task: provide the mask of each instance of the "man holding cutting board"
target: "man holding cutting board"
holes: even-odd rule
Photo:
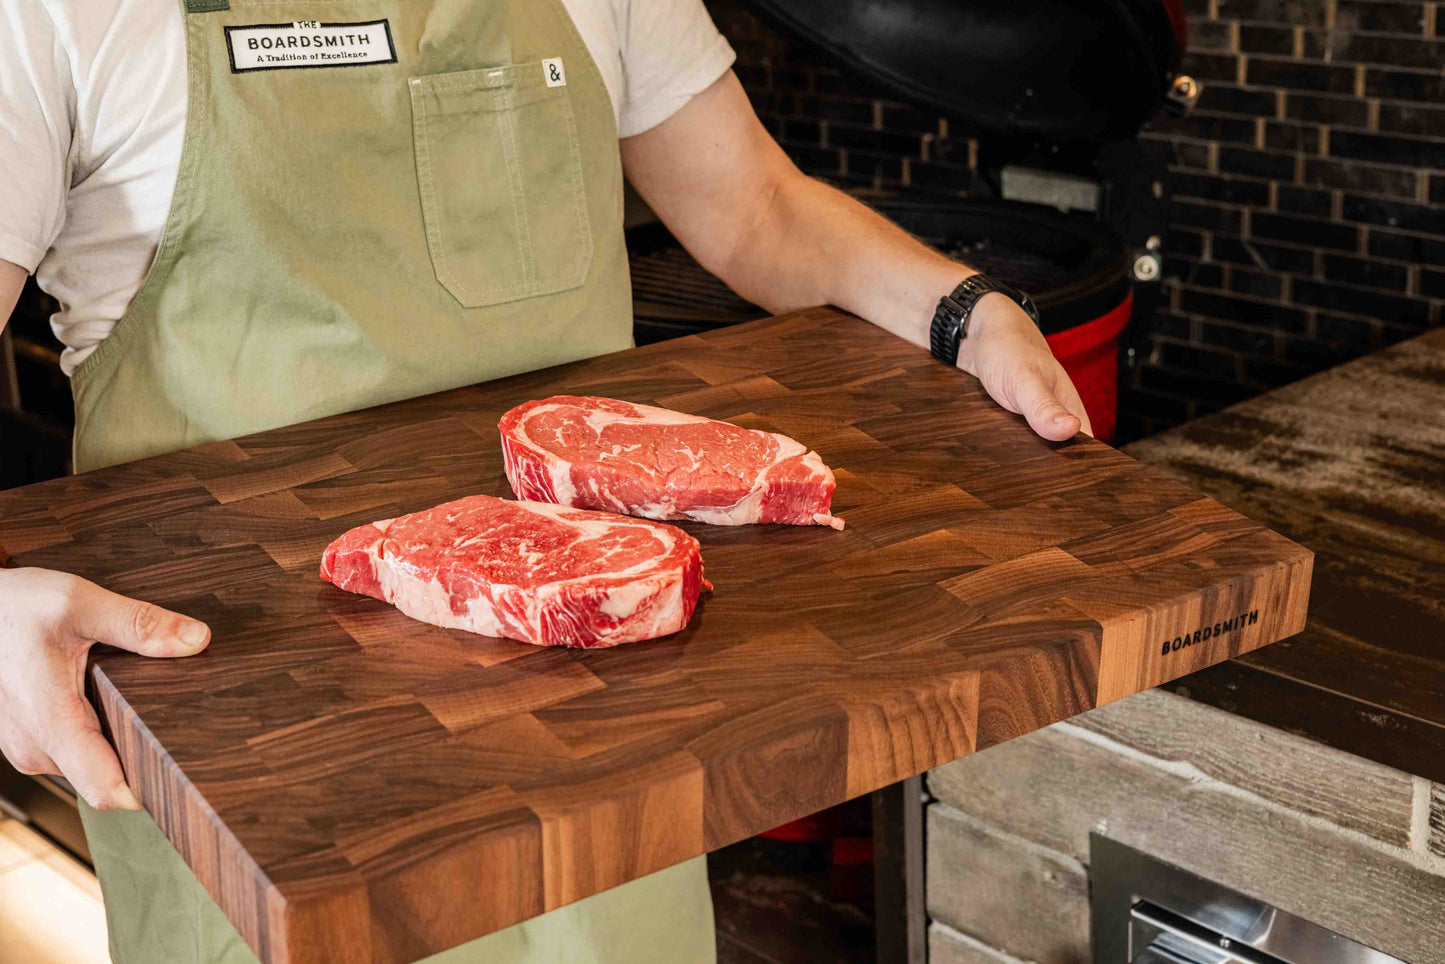
[[[852,199],[799,173],[759,123],[730,68],[733,53],[695,0],[0,0],[0,250],[0,324],[7,318],[29,273],[62,305],[53,322],[76,399],[75,465],[78,472],[630,347],[632,318],[621,212],[624,174],[693,255],[743,296],[775,313],[831,302],[936,353],[979,377],[992,397],[1050,440],[1090,430],[1079,398],[1017,294],[934,252]],[[113,958],[121,964],[247,962],[255,959],[135,799],[84,695],[85,654],[96,641],[156,657],[194,655],[210,640],[206,625],[56,571],[2,570],[0,582],[0,749],[21,772],[64,774],[77,789],[107,906]],[[435,961],[542,962],[711,961],[711,913],[701,861],[691,861],[442,954]]]

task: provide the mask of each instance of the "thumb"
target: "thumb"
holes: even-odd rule
[[[1033,431],[1043,438],[1054,441],[1064,441],[1074,436],[1082,427],[1082,420],[1072,413],[1041,374],[1031,370],[1022,380],[1015,392],[1015,401]]]
[[[145,602],[124,597],[85,580],[78,580],[70,601],[69,627],[80,636],[151,657],[177,657],[193,655],[206,647],[210,639],[210,630],[204,623]]]
[[[87,722],[63,726],[53,734],[48,752],[57,767],[76,790],[92,807],[103,810],[110,809],[138,810],[142,807],[126,783],[118,757],[100,731],[93,711],[83,703],[67,715],[72,720],[81,719]]]

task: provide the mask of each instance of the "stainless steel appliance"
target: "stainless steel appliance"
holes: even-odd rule
[[[1398,960],[1309,921],[1232,890],[1098,834],[1090,834],[1093,956],[1094,964],[1404,964]]]

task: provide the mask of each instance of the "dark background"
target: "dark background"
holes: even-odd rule
[[[1162,307],[1135,337],[1120,396],[1120,445],[1441,324],[1445,284],[1445,3],[1368,0],[1187,0],[1191,51],[1182,68],[1204,84],[1197,108],[1183,117],[1157,119],[1141,138],[1168,168],[1169,194]],[[981,173],[1021,147],[999,138],[972,138],[966,123],[906,104],[771,26],[737,0],[706,0],[710,11],[739,54],[736,70],[765,123],[803,170],[865,196],[901,190],[948,196],[992,196],[997,188]],[[66,472],[71,419],[68,385],[57,369],[58,349],[46,322],[51,306],[30,286],[11,324],[19,390],[0,379],[0,488]]]
[[[1160,118],[1141,136],[1167,164],[1172,197],[1165,246],[1165,303],[1147,332],[1122,390],[1118,442],[1122,444],[1410,336],[1445,320],[1445,3],[1362,0],[1187,0],[1191,50],[1181,69],[1200,81],[1204,89],[1196,108],[1183,118]],[[709,11],[738,52],[737,72],[767,126],[805,171],[864,193],[905,189],[952,195],[992,194],[978,163],[1018,147],[995,138],[974,139],[966,124],[910,106],[832,64],[752,14],[740,0],[706,0]]]

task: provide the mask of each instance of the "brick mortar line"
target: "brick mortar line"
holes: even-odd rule
[[[1285,217],[1325,225],[1337,224],[1358,229],[1375,229],[1418,236],[1433,240],[1445,239],[1445,233],[1431,233],[1368,221],[1341,218],[1337,219],[1293,212],[1279,212],[1262,209],[1260,205],[1237,202],[1218,201],[1210,199],[1180,196],[1175,199],[1183,203],[1227,210],[1238,210],[1243,214],[1251,211]],[[1307,250],[1316,250],[1324,246],[1264,237],[1247,239],[1275,245],[1291,246]],[[1368,195],[1372,199],[1413,205],[1412,201],[1396,197]],[[1201,231],[1222,229],[1201,227],[1179,223],[1178,228]],[[1313,190],[1327,191],[1340,189],[1307,188]],[[1295,187],[1302,186],[1290,183],[1285,186]],[[1354,196],[1367,197],[1350,192]],[[1413,206],[1429,207],[1429,204]],[[1338,249],[1325,248],[1334,251]]]
[[[1330,127],[1342,133],[1409,141],[1419,141],[1433,144],[1445,142],[1445,134],[1434,134],[1378,128],[1378,114],[1381,104],[1412,109],[1425,108],[1445,115],[1445,108],[1419,101],[1393,101],[1376,98],[1343,96],[1336,99],[1352,102],[1365,100],[1369,114],[1364,127],[1338,122],[1318,121],[1285,116],[1273,117],[1269,115],[1221,111],[1199,111],[1189,115],[1260,124],[1275,122],[1298,128],[1319,129]],[[1177,139],[1193,141],[1226,143],[1246,147],[1250,145],[1243,141],[1223,141],[1187,133],[1148,131],[1156,139]],[[1423,168],[1389,161],[1344,157],[1337,157],[1340,161],[1417,170]],[[1276,153],[1295,153],[1291,151],[1259,147],[1263,150],[1272,150]]]
[[[1294,242],[1258,238],[1252,239],[1238,238],[1241,242],[1268,244],[1296,251],[1309,251],[1320,255],[1335,254],[1350,258],[1360,258],[1359,253],[1319,248]],[[1313,280],[1326,281],[1357,287],[1348,282],[1333,282],[1318,271],[1308,275],[1297,272],[1277,269],[1257,263],[1240,267],[1286,278],[1297,277]],[[1437,272],[1445,271],[1445,266],[1437,267],[1380,255],[1368,255],[1363,259],[1375,263],[1409,268],[1414,267]],[[1194,263],[1212,263],[1223,267],[1235,263],[1216,260],[1212,255],[1212,251],[1207,251],[1197,256],[1182,256],[1184,260]],[[1200,228],[1178,224],[1177,229],[1201,234],[1212,240],[1211,229]],[[1383,290],[1398,291],[1398,289],[1377,289],[1362,286],[1368,290]],[[1435,235],[1427,235],[1423,237],[1434,239]]]
[[[1387,139],[1422,142],[1434,145],[1445,145],[1445,134],[1427,134],[1389,130],[1373,130],[1338,124],[1318,124],[1319,127],[1333,126],[1341,132],[1348,134],[1356,134]],[[1352,160],[1368,164],[1375,163],[1388,164],[1391,162],[1378,162],[1365,159],[1357,159],[1339,156],[1339,160],[1348,161]],[[1427,166],[1394,165],[1408,167],[1413,170],[1436,170]],[[1419,108],[1421,104],[1415,103],[1408,106]],[[1441,108],[1435,107],[1435,111],[1445,113]]]
[[[1266,150],[1257,147],[1254,139],[1258,131],[1252,128],[1256,120],[1268,120],[1268,118],[1259,118],[1246,115],[1237,115],[1226,118],[1252,126],[1249,140],[1211,138],[1205,136],[1179,132],[1170,132],[1147,129],[1141,132],[1141,137],[1145,142],[1174,144],[1180,142],[1200,146],[1224,146],[1246,151],[1255,152]]]
[[[1432,78],[1439,75],[1429,68],[1370,60],[1363,61],[1307,58],[1284,54],[1256,52],[1246,52],[1238,54],[1220,53],[1205,49],[1199,53],[1215,56],[1238,56],[1242,62],[1249,58],[1285,65],[1309,67],[1323,67],[1354,71],[1356,96],[1362,96],[1365,85],[1365,70],[1376,70],[1411,73]],[[1274,84],[1247,82],[1247,70],[1241,66],[1233,83],[1253,89],[1284,89],[1326,96],[1350,96],[1339,92],[1317,90],[1313,88],[1284,87]],[[1445,45],[1445,38],[1427,38],[1430,42]],[[1396,37],[1392,39],[1422,39]],[[1232,83],[1224,80],[1215,83]]]
[[[1335,31],[1331,28],[1306,25],[1298,28],[1308,33],[1324,35],[1335,33],[1350,37],[1360,36],[1369,39],[1396,40],[1404,40],[1422,42],[1441,42],[1441,38],[1423,32],[1417,33],[1392,30],[1374,30],[1359,28]],[[1269,26],[1267,24],[1260,22],[1260,25]],[[1419,70],[1423,68],[1410,68]]]
[[[1158,139],[1175,140],[1198,144],[1210,145],[1237,150],[1252,154],[1263,154],[1274,157],[1287,158],[1303,157],[1306,159],[1317,160],[1321,159],[1368,164],[1378,163],[1370,161],[1359,161],[1355,159],[1330,155],[1316,154],[1294,150],[1257,147],[1253,142],[1216,140],[1180,134],[1155,134]],[[1235,175],[1222,171],[1227,176],[1241,176],[1267,179],[1260,175]],[[1433,168],[1424,168],[1408,167],[1409,170],[1436,170]],[[1321,128],[1325,125],[1309,125]],[[1268,120],[1263,117],[1258,120]]]
[[[1170,344],[1193,349],[1220,356],[1220,361],[1237,361],[1242,358],[1254,357],[1248,353],[1207,342],[1198,343],[1162,333],[1151,333],[1150,337],[1160,344]],[[1216,322],[1224,320],[1191,312],[1184,312],[1188,317]],[[1271,332],[1276,329],[1260,328],[1260,332]],[[1174,367],[1163,364],[1163,367]]]
[[[1271,52],[1245,52],[1237,55],[1242,59],[1252,58],[1273,63],[1295,66],[1316,67],[1328,67],[1355,71],[1357,90],[1363,83],[1363,71],[1371,69],[1410,72],[1426,76],[1438,76],[1431,68],[1384,62],[1377,59],[1366,60],[1318,59]],[[1336,92],[1289,87],[1284,89],[1299,90],[1303,92],[1337,96],[1349,96]],[[1445,45],[1445,38],[1397,37],[1391,39],[1405,39],[1424,40]],[[1268,89],[1276,86],[1268,84],[1247,85],[1257,89]],[[1200,53],[1216,56],[1231,56],[1228,54],[1218,54],[1208,50],[1201,50]],[[1236,81],[1242,85],[1246,85],[1246,81]]]
[[[1054,724],[1053,728],[1131,760],[1189,781],[1193,788],[1217,792],[1291,818],[1315,829],[1333,833],[1386,857],[1410,865],[1416,870],[1436,876],[1445,876],[1445,859],[1388,844],[1360,831],[1341,826],[1321,817],[1303,813],[1255,793],[1225,782],[1206,773],[1191,762],[1161,759],[1066,721]],[[1377,765],[1386,770],[1395,769]]]
[[[1349,222],[1366,228],[1406,235],[1415,238],[1421,238],[1427,240],[1440,241],[1445,238],[1445,232],[1428,232],[1402,227],[1375,223],[1355,222]],[[1410,204],[1413,202],[1397,199],[1399,203]],[[1377,198],[1381,200],[1388,200],[1388,198]],[[1188,227],[1183,225],[1179,227]]]
[[[1295,186],[1323,192],[1336,191],[1347,193],[1355,196],[1412,205],[1415,199],[1397,194],[1385,194],[1350,188],[1328,186],[1312,183],[1296,184],[1275,178],[1268,178],[1256,175],[1227,172],[1215,174],[1196,168],[1176,167],[1167,167],[1167,171],[1170,175],[1199,176],[1218,178],[1227,181],[1239,181],[1256,184],[1284,184],[1288,186]],[[1431,173],[1433,169],[1403,168],[1408,171]],[[1187,194],[1176,194],[1172,196],[1183,199],[1194,197]],[[1428,178],[1421,177],[1420,182],[1428,182]],[[1198,200],[1209,201],[1214,199],[1198,198]],[[1213,203],[1239,203],[1241,202],[1215,202]],[[1425,206],[1430,206],[1427,199]],[[1308,158],[1316,160],[1320,158]]]
[[[1304,280],[1367,294],[1373,294],[1429,303],[1440,299],[1433,299],[1428,296],[1415,296],[1399,289],[1375,288],[1351,282],[1338,281],[1322,276],[1308,276],[1266,270],[1263,272],[1278,276],[1285,287],[1280,300],[1268,300],[1256,295],[1219,288],[1210,288],[1176,279],[1176,288],[1182,292],[1185,288],[1204,294],[1218,295],[1267,307],[1284,307],[1304,311],[1323,311],[1329,314],[1370,321],[1383,321],[1387,320],[1335,307],[1323,307],[1290,300],[1294,280]],[[1179,308],[1174,313],[1203,318],[1214,317]],[[1263,326],[1264,330],[1280,330],[1271,326]]]
[[[1233,299],[1244,301],[1262,306],[1277,307],[1282,305],[1281,301],[1267,299],[1249,293],[1225,291],[1224,293]],[[1205,294],[1221,294],[1221,289],[1207,287],[1179,280],[1178,287]],[[1248,266],[1238,266],[1250,270],[1254,270],[1269,274],[1273,274],[1283,279],[1290,278],[1291,274]],[[1294,306],[1284,302],[1285,306],[1304,308],[1311,306]],[[1188,314],[1199,314],[1196,312],[1184,312]],[[1210,317],[1205,314],[1199,317]]]
[[[1223,201],[1207,198],[1197,198],[1187,195],[1176,195],[1171,199],[1184,203],[1207,206],[1207,207],[1241,211],[1258,206],[1257,205],[1234,201]],[[1178,227],[1191,227],[1182,224]],[[1211,230],[1209,229],[1199,229],[1195,230]]]
[[[1387,104],[1417,107],[1423,106],[1428,107],[1438,107],[1439,101],[1427,99],[1415,99],[1377,95],[1375,99]],[[1440,76],[1439,72],[1433,71],[1414,70],[1410,72],[1432,79],[1438,79]],[[1352,99],[1348,94],[1322,94],[1322,96],[1332,96],[1347,99]],[[1376,69],[1389,69],[1381,67]]]
[[[1284,333],[1279,328],[1267,325],[1242,322],[1229,318],[1219,318],[1194,312],[1183,312],[1187,320],[1200,322],[1214,327],[1227,328],[1256,334],[1269,335]],[[1236,349],[1221,348],[1213,341],[1190,342],[1217,351],[1236,353],[1248,358],[1258,358],[1257,354]]]
[[[1134,386],[1127,389],[1132,393],[1146,396],[1166,399],[1170,401],[1185,404],[1195,400],[1188,397],[1157,389]],[[1167,371],[1173,371],[1163,366],[1152,366]]]

